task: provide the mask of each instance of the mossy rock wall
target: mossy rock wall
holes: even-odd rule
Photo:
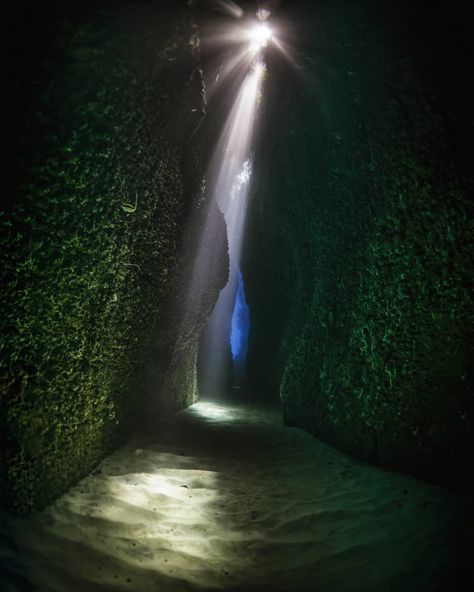
[[[364,4],[332,3],[298,16],[298,22],[311,23],[317,29],[300,36],[303,78],[284,71],[275,57],[270,64],[267,93],[266,153],[261,159],[261,172],[252,200],[245,265],[251,320],[250,367],[256,389],[279,392],[286,423],[306,428],[320,438],[352,454],[440,481],[465,483],[471,469],[474,438],[472,355],[474,312],[472,298],[473,241],[472,202],[469,195],[469,172],[463,166],[453,126],[435,89],[422,77],[402,32],[405,15],[362,10]]]
[[[42,65],[44,81],[24,118],[19,142],[21,187],[1,216],[2,285],[1,350],[1,495],[3,503],[19,512],[43,506],[83,476],[142,419],[189,405],[196,399],[195,367],[199,332],[225,279],[225,264],[213,284],[204,286],[200,300],[186,301],[186,277],[200,222],[209,208],[202,187],[202,141],[200,131],[205,109],[205,92],[199,66],[199,40],[187,2],[156,4],[107,3],[82,18],[63,23],[56,30],[55,55]],[[175,320],[186,316],[181,331]]]

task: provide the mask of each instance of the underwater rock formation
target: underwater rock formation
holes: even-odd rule
[[[472,171],[463,165],[455,126],[435,83],[436,64],[423,63],[410,35],[406,34],[406,16],[373,7],[370,20],[361,3],[305,8],[294,20],[318,24],[317,29],[299,35],[301,78],[275,64],[270,64],[266,108],[268,119],[259,181],[251,202],[244,271],[252,320],[248,360],[256,390],[279,391],[286,423],[302,427],[346,452],[431,479],[453,484],[463,481],[470,470],[474,439],[472,356],[474,309],[472,299],[473,242],[472,207],[467,187],[472,186]]]
[[[222,216],[208,205],[203,186],[203,144],[201,125],[205,112],[205,91],[199,64],[199,40],[189,7],[175,2],[172,10],[148,4],[95,9],[55,29],[57,55],[52,51],[43,67],[48,84],[42,84],[25,116],[20,142],[22,184],[12,206],[1,213],[1,250],[5,257],[2,269],[2,381],[0,395],[1,502],[19,512],[44,506],[83,476],[142,419],[190,405],[196,398],[196,363],[198,335],[226,278],[226,253],[216,252],[207,264],[215,269],[214,280],[191,298],[186,291],[192,265],[191,256],[203,217],[216,216],[216,232],[226,236]]]

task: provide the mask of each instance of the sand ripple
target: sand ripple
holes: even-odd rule
[[[315,440],[307,433],[282,426],[278,410],[205,402],[158,423],[154,433],[145,435],[104,460],[100,467],[45,511],[20,520],[3,516],[0,588],[6,592],[33,590],[41,592],[102,592],[116,590],[165,592],[195,590],[250,590],[339,592],[467,590],[473,582],[470,564],[473,548],[473,501],[401,474],[375,468],[356,461]]]

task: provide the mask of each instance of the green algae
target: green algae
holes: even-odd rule
[[[263,175],[254,193],[245,268],[251,309],[256,325],[249,345],[257,388],[279,390],[285,420],[351,453],[438,480],[462,479],[469,472],[474,440],[472,381],[472,333],[474,310],[472,299],[473,240],[472,207],[451,147],[449,127],[421,80],[411,59],[393,58],[382,45],[375,51],[366,29],[336,28],[334,44],[315,41],[307,51],[318,57],[318,86],[289,88],[281,102],[278,133],[270,131],[271,155],[262,158]],[[273,324],[278,328],[270,341],[259,328]],[[322,13],[317,20],[330,30],[332,20]],[[278,266],[267,254],[278,253]]]
[[[161,19],[160,26],[136,9],[131,22],[129,13],[99,13],[94,22],[81,24],[64,39],[65,55],[49,65],[50,83],[38,91],[35,110],[29,114],[23,129],[23,185],[10,211],[1,212],[1,250],[5,255],[2,275],[1,448],[1,498],[8,507],[21,512],[44,506],[93,468],[98,461],[127,434],[132,420],[143,412],[143,369],[159,336],[158,328],[165,311],[165,303],[181,297],[177,288],[182,244],[182,229],[200,185],[200,140],[193,135],[203,111],[203,88],[199,73],[195,31],[187,17]],[[182,407],[194,399],[193,378],[186,376],[190,391],[181,393],[181,400],[167,400],[167,409]],[[194,344],[190,343],[186,355],[195,357]],[[190,109],[190,104],[200,107],[198,114]],[[157,388],[150,396],[157,399],[160,395]]]

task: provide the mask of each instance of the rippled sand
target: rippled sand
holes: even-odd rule
[[[59,592],[129,590],[136,592],[156,592],[198,590],[254,590],[336,592],[468,590],[473,583],[473,501],[402,474],[383,470],[355,461],[296,429],[282,426],[279,410],[202,402],[183,412],[160,421],[154,434],[146,434],[107,458],[97,470],[42,513],[18,520],[3,517],[0,588],[4,592],[31,590]]]

